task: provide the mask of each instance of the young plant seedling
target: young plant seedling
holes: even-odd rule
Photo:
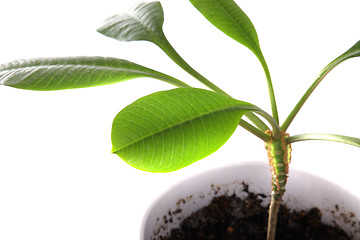
[[[278,212],[282,198],[285,192],[291,155],[291,143],[308,140],[322,140],[340,142],[360,147],[360,138],[331,134],[303,134],[291,136],[286,131],[299,111],[313,91],[333,68],[347,59],[360,56],[360,42],[357,43],[326,66],[296,105],[281,125],[279,120],[274,91],[270,74],[267,64],[260,48],[257,34],[251,21],[233,0],[190,0],[194,7],[217,28],[236,41],[250,49],[258,59],[265,73],[270,99],[272,114],[268,113],[253,104],[237,100],[226,93],[190,66],[175,50],[166,38],[162,28],[164,17],[161,2],[140,3],[134,6],[128,13],[114,16],[106,20],[103,26],[98,29],[101,34],[122,41],[148,41],[157,45],[180,67],[211,90],[194,88],[174,77],[129,61],[115,58],[87,57],[47,58],[14,61],[0,66],[0,84],[12,87],[31,90],[58,90],[91,87],[115,83],[135,78],[148,77],[164,81],[178,87],[171,90],[157,92],[141,98],[121,110],[115,118],[112,127],[112,151],[133,167],[146,171],[157,172],[169,172],[183,168],[209,155],[219,149],[230,137],[239,125],[253,134],[265,143],[272,174],[272,189],[268,225],[267,240],[274,240]]]

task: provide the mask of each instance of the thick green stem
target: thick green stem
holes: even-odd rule
[[[271,138],[269,141],[265,142],[265,146],[268,154],[269,164],[271,168],[272,178],[272,185],[271,202],[269,212],[267,240],[274,240],[275,236],[278,212],[286,186],[289,167],[289,165],[291,158],[291,146],[286,143],[286,139],[289,135],[281,132],[281,136],[279,140],[274,139],[271,132],[267,132]]]
[[[287,135],[282,132],[279,140],[272,139],[265,144],[268,154],[269,163],[272,169],[273,185],[273,192],[275,193],[274,198],[277,200],[281,199],[282,196],[285,191],[285,189],[290,160],[291,149],[290,145],[287,145],[286,141]]]

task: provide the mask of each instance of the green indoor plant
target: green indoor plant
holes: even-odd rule
[[[356,138],[330,134],[304,134],[288,137],[286,130],[306,100],[331,69],[345,60],[360,55],[360,43],[356,44],[343,54],[326,66],[283,123],[279,123],[275,97],[269,70],[262,54],[254,27],[242,10],[232,1],[191,1],[196,8],[217,27],[235,40],[246,46],[256,55],[265,71],[272,109],[271,115],[252,104],[235,100],[188,65],[175,51],[165,37],[162,30],[163,12],[159,2],[137,4],[129,14],[111,17],[99,30],[102,34],[122,41],[145,40],[155,43],[181,67],[213,91],[194,88],[175,78],[128,61],[113,58],[85,57],[40,59],[12,62],[1,66],[1,83],[13,87],[34,90],[54,90],[89,87],[113,83],[139,77],[150,77],[165,81],[180,88],[155,93],[140,99],[127,107],[118,114],[114,121],[112,132],[113,151],[134,167],[144,170],[156,172],[173,171],[186,166],[214,152],[231,136],[238,124],[258,137],[266,143],[270,163],[273,167],[273,202],[269,222],[270,226],[276,226],[276,212],[284,192],[290,156],[290,144],[297,141],[318,139],[342,142],[360,147],[360,140]],[[274,238],[274,227],[269,227],[269,240]],[[249,119],[242,119],[243,114]]]

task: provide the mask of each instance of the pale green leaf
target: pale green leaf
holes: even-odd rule
[[[178,88],[173,90],[158,92],[141,98],[120,111],[114,120],[112,130],[112,140],[113,148],[112,152],[118,155],[129,164],[138,169],[154,172],[165,172],[177,170],[205,157],[214,152],[226,142],[235,130],[242,116],[245,112],[258,109],[254,105],[236,100],[225,95],[206,90],[193,88]]]
[[[53,58],[35,59],[14,61],[7,64],[0,65],[0,84],[23,89],[34,90],[57,90],[78,88],[91,87],[115,83],[135,78],[144,77],[149,77],[165,81],[177,86],[188,86],[177,79],[153,70],[128,61],[114,58],[92,57],[69,57],[65,58]]]
[[[160,41],[163,41],[164,36],[163,32],[162,27],[164,21],[164,17],[162,8],[160,2],[152,2],[150,3],[139,3],[129,10],[129,12],[118,15],[115,15],[107,19],[100,28],[96,29],[101,33],[106,36],[122,41],[129,41],[144,40],[152,42],[156,44]]]

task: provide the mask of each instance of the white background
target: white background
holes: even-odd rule
[[[25,91],[2,86],[0,92],[0,240],[38,239],[96,240],[101,239],[138,239],[142,216],[149,204],[165,189],[186,176],[210,168],[237,161],[267,161],[263,143],[242,129],[238,129],[228,142],[217,152],[205,159],[185,169],[169,174],[146,173],[133,169],[111,152],[110,131],[113,118],[123,107],[140,97],[158,90],[171,89],[171,85],[151,79],[136,79],[127,82],[95,88],[50,92]],[[237,1],[250,18],[257,29],[262,50],[270,68],[277,97],[280,118],[281,122],[315,78],[322,68],[360,39],[360,18],[357,1],[304,1],[297,3],[282,1]],[[4,63],[15,59],[24,58],[85,55],[110,56],[126,59],[177,77],[197,87],[202,86],[171,62],[165,54],[153,44],[145,42],[123,43],[104,37],[95,31],[104,19],[111,15],[124,12],[138,1],[128,0],[76,1],[72,0],[54,1],[34,0],[30,1],[12,0],[2,4],[0,19],[0,62]],[[235,98],[253,103],[270,112],[266,83],[260,64],[250,51],[226,36],[209,24],[192,6],[188,1],[164,0],[162,4],[165,12],[164,32],[174,47],[193,67]],[[339,66],[328,75],[305,105],[289,129],[291,135],[316,132],[341,134],[360,137],[359,115],[360,59],[351,59]],[[312,141],[293,144],[293,160],[290,168],[305,170],[339,183],[360,196],[359,180],[360,160],[360,149],[338,143]]]

